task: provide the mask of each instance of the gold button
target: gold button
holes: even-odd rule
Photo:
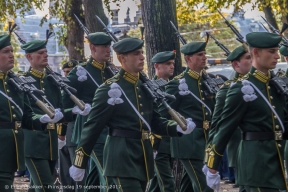
[[[281,144],[278,144],[278,147],[282,147]]]
[[[141,95],[138,95],[139,98],[141,98]]]
[[[104,73],[104,71],[101,72]]]
[[[275,106],[271,106],[274,108],[275,108]]]
[[[205,114],[206,115],[208,115],[207,111]]]
[[[279,129],[279,125],[274,126],[277,128],[275,129]]]
[[[202,107],[205,108],[206,106],[202,104]]]
[[[274,119],[277,119],[276,115],[275,117],[274,115]]]
[[[10,107],[13,109],[16,107],[12,106]]]
[[[198,84],[201,85],[201,83]]]
[[[44,83],[43,79],[42,81],[41,79],[41,83]]]
[[[7,85],[7,82],[4,82],[5,85]]]
[[[139,87],[136,87],[136,89],[139,89]]]
[[[18,130],[13,131],[17,134],[18,132]]]
[[[140,102],[140,107],[142,107],[143,106]]]
[[[16,119],[16,115],[15,114],[12,115],[14,119],[15,117]]]
[[[201,98],[201,100],[205,100],[205,98]]]
[[[270,86],[266,87],[269,89],[270,89]]]
[[[46,88],[42,88],[43,92],[45,89]]]
[[[105,77],[102,78],[105,80]]]
[[[141,115],[144,115],[143,111],[142,113],[141,111]]]
[[[202,92],[204,91],[200,90],[201,93],[204,93]]]
[[[8,94],[9,92],[11,91],[7,89]]]
[[[270,96],[271,99],[274,99],[272,98],[274,97]]]

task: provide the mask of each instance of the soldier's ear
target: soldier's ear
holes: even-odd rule
[[[285,59],[287,63],[288,61],[288,56],[285,56]]]

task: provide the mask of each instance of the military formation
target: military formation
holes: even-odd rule
[[[241,45],[231,52],[207,31],[207,41],[186,43],[185,39],[178,33],[178,37],[183,44],[181,51],[187,66],[180,75],[173,77],[176,53],[169,49],[154,55],[152,60],[155,70],[155,75],[151,81],[143,71],[145,58],[143,54],[144,41],[127,36],[119,40],[108,31],[91,33],[82,24],[81,28],[85,30],[91,54],[87,61],[71,60],[62,66],[64,77],[49,68],[46,45],[53,32],[47,31],[46,40],[20,41],[30,66],[28,71],[15,74],[12,70],[14,63],[13,49],[10,41],[16,25],[9,24],[9,33],[0,36],[0,99],[2,107],[0,119],[0,148],[1,152],[0,165],[0,191],[13,191],[14,172],[23,170],[27,167],[31,175],[29,192],[55,192],[59,190],[54,184],[55,180],[53,176],[58,159],[59,173],[63,191],[108,192],[116,191],[121,192],[172,192],[177,190],[183,192],[220,192],[220,165],[226,152],[229,166],[235,173],[235,180],[240,192],[266,192],[287,191],[288,187],[285,174],[288,160],[287,126],[288,118],[287,98],[288,94],[288,72],[275,75],[274,70],[280,57],[279,52],[288,62],[288,42],[280,33],[256,32],[247,34],[245,39],[230,25]],[[222,76],[215,76],[206,72],[206,48],[209,35],[213,38],[218,46],[225,52],[235,72],[235,76],[228,81]],[[111,45],[116,54],[121,66],[116,68],[109,60]],[[173,172],[173,162],[181,163],[183,168]],[[181,184],[177,187],[175,180],[181,174]]]

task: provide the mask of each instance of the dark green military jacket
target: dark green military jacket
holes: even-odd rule
[[[35,124],[24,131],[25,140],[24,144],[25,148],[25,157],[28,157],[49,160],[58,160],[58,141],[57,128],[55,124],[51,124],[43,123],[43,125],[40,121],[37,125]],[[60,108],[63,114],[63,109],[61,97],[61,93],[59,89],[51,80],[47,79],[47,74],[37,70],[30,68],[26,74],[25,72],[25,76],[29,76],[33,77],[36,81],[33,85],[40,90],[43,90],[46,98],[55,109]],[[31,98],[30,99],[31,106],[33,110],[36,114],[40,114],[44,115],[45,114]],[[46,103],[48,102],[38,95],[38,99]]]
[[[221,119],[217,125],[217,131],[211,144],[211,152],[210,152],[207,166],[214,169],[218,169],[223,153],[230,138],[235,129],[239,126],[242,132],[267,132],[282,131],[279,121],[282,121],[285,127],[287,126],[287,111],[285,98],[282,95],[278,94],[274,86],[269,86],[269,77],[252,67],[249,73],[242,78],[254,83],[276,111],[280,119],[278,119],[272,112],[269,106],[253,87],[257,97],[254,101],[247,102],[243,99],[244,94],[241,89],[243,88],[242,81],[240,81],[231,87],[227,93],[226,100]],[[286,189],[286,183],[283,160],[285,140],[255,140],[249,141],[245,140],[241,140],[238,151],[237,158],[237,165],[240,169],[237,170],[237,181],[238,185],[248,186],[263,187],[279,189]]]
[[[170,137],[168,136],[162,136],[154,134],[153,137],[154,137],[153,140],[153,150],[155,150],[159,153],[171,154],[170,145]],[[155,75],[153,79],[153,80],[157,80],[159,78]]]
[[[87,74],[87,80],[81,81],[83,80],[78,80],[79,76],[78,68],[76,67],[71,71],[67,77],[70,81],[68,84],[77,90],[76,96],[81,100],[82,100],[86,103],[91,104],[96,90],[99,87],[94,83],[96,82],[99,86],[109,78],[111,77],[111,75],[106,68],[106,64],[102,64],[98,62],[91,57],[88,61],[80,66],[88,71],[92,78]],[[88,116],[77,115],[73,132],[72,137],[72,142],[78,144],[80,139],[83,125],[87,120]],[[67,115],[67,121],[72,121],[73,117],[72,110],[75,105],[73,101],[69,97],[69,95],[64,92],[63,95],[63,103],[65,111],[65,118]],[[106,137],[108,133],[106,128],[102,133],[97,142],[98,143],[105,143]]]
[[[168,101],[168,103],[171,107],[182,115],[186,118],[191,118],[198,125],[194,131],[188,135],[184,135],[180,138],[171,138],[171,156],[175,158],[186,159],[195,159],[202,160],[204,159],[206,142],[208,141],[208,128],[207,130],[203,128],[203,122],[207,123],[211,121],[211,115],[208,109],[194,97],[191,94],[183,95],[180,94],[179,86],[181,81],[185,80],[189,90],[197,97],[201,100],[210,108],[211,112],[213,111],[215,100],[214,98],[209,98],[204,94],[203,81],[202,73],[207,73],[203,71],[199,74],[187,68],[184,72],[177,76],[171,81],[170,81],[166,87],[166,92],[176,97],[176,101]],[[162,105],[159,110],[159,112],[162,116],[167,118],[171,118],[164,106]]]
[[[226,81],[217,93],[216,98],[216,102],[212,118],[211,127],[209,131],[209,137],[206,152],[205,161],[206,163],[208,159],[208,155],[210,151],[210,144],[213,140],[213,138],[217,130],[216,129],[218,121],[221,119],[221,115],[225,104],[226,96],[227,93],[230,87],[230,86],[234,86],[232,85],[237,82],[238,78],[242,78],[244,76],[240,74],[236,72],[236,73],[233,79],[231,80]],[[236,129],[231,137],[231,139],[229,143],[228,142],[227,151],[228,157],[229,167],[235,167],[236,163],[235,155],[236,154],[231,151],[237,151],[241,137],[241,133],[240,129]]]
[[[21,112],[15,104],[7,99],[4,95],[0,94],[0,101],[1,105],[0,112],[0,123],[22,121],[22,128],[26,129],[33,125],[33,121],[36,124],[40,123],[39,120],[40,116],[34,114],[30,106],[28,98],[25,94],[17,92],[14,88],[8,81],[10,78],[4,73],[0,72],[0,90],[14,101],[19,107],[23,113],[23,117]],[[2,126],[0,128],[0,152],[1,156],[0,161],[0,172],[14,172],[17,170],[25,170],[24,153],[24,137],[22,129],[16,129],[6,128]]]
[[[74,161],[74,165],[81,168],[85,168],[93,147],[101,133],[103,129],[107,126],[111,129],[116,129],[139,132],[140,133],[144,130],[148,131],[148,127],[143,122],[135,112],[122,92],[117,89],[113,91],[110,87],[112,83],[116,83],[123,89],[125,94],[133,105],[148,123],[151,126],[153,133],[161,135],[177,136],[182,134],[179,134],[176,129],[176,122],[167,120],[161,117],[157,112],[157,107],[153,101],[142,88],[142,81],[138,79],[138,76],[135,76],[121,69],[119,73],[107,81],[97,89],[95,96],[93,100],[92,109],[82,131],[81,139],[76,150],[76,157]],[[154,176],[153,155],[153,150],[149,139],[144,139],[146,140],[111,136],[107,136],[107,138],[104,149],[104,163],[103,167],[105,176],[120,177],[126,177],[135,178],[144,181],[148,181]],[[113,95],[124,102],[113,105],[109,104],[110,100],[112,99]]]

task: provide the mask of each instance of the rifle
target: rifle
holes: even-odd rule
[[[79,24],[81,29],[83,30],[86,35],[89,35],[90,32],[89,31],[80,20],[74,13],[74,15]]]
[[[55,72],[47,65],[45,68],[48,75],[47,78],[51,80],[56,86],[66,92],[74,103],[83,111],[85,108],[85,103],[81,100],[80,100],[73,94],[77,93],[77,90],[70,86],[66,84],[66,83],[70,82],[68,78],[64,77],[63,77],[59,74]]]
[[[172,21],[170,21],[170,22],[172,26],[172,27],[175,31],[176,36],[177,36],[182,44],[183,45],[187,44],[186,40],[182,37],[178,30]]]
[[[266,32],[270,32],[264,25],[262,22],[260,22],[262,26],[265,30]]]
[[[222,14],[218,9],[217,10],[222,17],[225,21],[225,22],[227,25],[234,33],[237,37],[236,40],[240,42],[241,43],[246,44],[246,41],[245,43],[244,38],[238,30],[231,24],[229,22]]]
[[[227,56],[231,53],[228,49],[229,48],[227,48],[214,37],[211,33],[206,31],[206,34],[212,38],[215,42],[225,53],[224,55]]]
[[[288,43],[288,39],[283,35],[282,34],[287,28],[287,24],[284,23],[282,28],[281,32],[277,29],[270,23],[262,16],[260,17],[267,23],[269,27],[272,32],[281,36],[282,36],[282,40],[286,43]]]
[[[151,98],[157,102],[161,102],[165,107],[168,111],[168,112],[171,116],[185,132],[186,128],[187,130],[187,123],[185,118],[173,109],[171,107],[167,102],[166,100],[174,100],[176,99],[174,95],[172,95],[168,94],[160,88],[164,86],[168,83],[163,79],[162,78],[154,81],[150,80],[143,71],[140,71],[140,78],[143,82],[143,84],[142,84],[147,93],[149,94]]]
[[[8,75],[10,78],[9,77],[8,83],[10,83],[14,87],[17,92],[22,92],[27,94],[32,98],[42,111],[48,115],[51,119],[54,117],[55,112],[54,108],[48,105],[49,104],[46,105],[45,103],[38,99],[36,95],[43,96],[44,96],[44,92],[40,90],[39,90],[31,85],[32,84],[36,82],[36,80],[30,76],[28,77],[23,77],[25,76],[19,77],[13,72],[9,70]]]
[[[105,34],[109,35],[113,42],[116,43],[118,40],[116,36],[115,38],[115,36],[107,27],[101,19],[101,18],[96,15],[95,15],[98,20],[102,25],[104,27],[103,30],[107,33]]]
[[[276,76],[273,70],[270,71],[271,77],[271,78],[269,82],[272,85],[277,89],[277,93],[281,94],[282,95],[288,96],[288,78],[284,75],[285,76],[280,76],[278,73]]]

